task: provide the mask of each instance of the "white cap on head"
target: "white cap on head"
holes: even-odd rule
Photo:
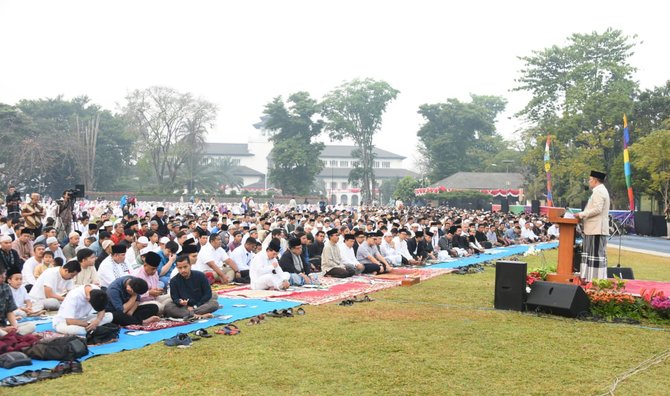
[[[49,237],[48,239],[47,237],[46,244],[49,245],[50,245],[54,243],[58,243],[58,242],[57,238],[53,237]]]
[[[154,250],[150,247],[145,247],[140,250],[140,254],[141,256],[144,255],[149,252],[151,252]]]
[[[165,244],[171,240],[169,238],[164,236],[165,237],[160,238],[159,243],[164,244]]]
[[[4,235],[0,236],[0,242],[12,242],[12,238],[8,235]]]
[[[103,223],[103,227],[112,227],[113,225],[114,224],[110,221],[106,221]]]
[[[143,244],[146,245],[150,242],[146,236],[142,236],[137,239],[137,243]]]

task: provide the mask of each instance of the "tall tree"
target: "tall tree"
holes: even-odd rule
[[[286,102],[279,96],[265,106],[264,113],[267,117],[264,124],[264,129],[270,136],[269,140],[273,143],[273,148],[270,154],[271,162],[269,173],[269,179],[282,190],[284,195],[305,195],[311,192],[316,175],[322,170],[323,165],[319,158],[320,154],[324,147],[323,143],[313,142],[314,138],[321,134],[324,124],[322,120],[316,120],[320,107],[316,100],[312,99],[308,92],[298,92],[289,96]]]
[[[644,170],[649,177],[646,184],[649,192],[658,196],[664,204],[665,208],[670,207],[670,119],[667,119],[664,124],[664,129],[657,130],[642,138],[631,146],[635,167]]]
[[[215,105],[202,99],[196,99],[189,93],[181,93],[171,88],[154,86],[143,90],[135,90],[126,97],[126,104],[123,110],[133,131],[140,139],[140,149],[148,156],[153,167],[156,180],[158,186],[162,191],[167,187],[175,187],[179,170],[187,161],[194,147],[188,147],[188,142],[202,140],[189,135],[206,133],[207,127],[211,127],[216,117],[217,109]],[[200,125],[205,127],[195,129],[187,127],[188,122],[192,125]]]
[[[537,177],[543,177],[543,157],[542,152],[547,133],[556,137],[552,141],[555,151],[552,155],[552,179],[555,195],[560,203],[561,196],[571,195],[573,204],[584,198],[575,192],[580,191],[589,168],[596,168],[610,174],[614,171],[623,172],[612,168],[616,158],[622,154],[621,126],[623,113],[631,114],[633,107],[633,99],[637,90],[637,83],[632,79],[635,68],[628,63],[635,43],[619,30],[609,29],[602,33],[574,34],[568,38],[568,43],[565,47],[554,46],[520,58],[525,64],[515,90],[529,92],[534,96],[519,114],[531,125],[523,135],[527,153],[524,160]],[[621,201],[626,192],[613,190],[613,201]]]
[[[382,118],[388,104],[398,96],[399,92],[387,83],[368,78],[363,80],[356,79],[345,83],[327,94],[322,104],[323,108],[323,114],[328,120],[326,127],[332,139],[339,140],[346,138],[352,139],[357,147],[357,153],[361,170],[361,190],[363,203],[369,204],[373,201],[376,185],[373,167],[374,161],[374,146],[373,142],[374,134],[381,128]]]
[[[662,123],[666,120],[670,118],[670,80],[663,85],[641,92],[636,99],[634,112],[629,118],[633,135],[637,138],[645,136],[656,130],[662,129]]]
[[[444,103],[420,105],[419,113],[427,120],[417,133],[420,141],[419,151],[424,153],[428,161],[429,179],[436,181],[460,171],[467,171],[484,170],[491,158],[507,147],[504,140],[495,130],[495,119],[500,112],[504,111],[506,104],[506,100],[496,96],[489,96],[471,95],[471,102],[466,103],[453,98],[449,99]]]

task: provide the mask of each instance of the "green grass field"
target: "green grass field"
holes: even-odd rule
[[[306,316],[267,320],[260,325],[246,327],[246,321],[237,323],[243,331],[237,336],[218,336],[198,341],[189,349],[174,349],[158,344],[138,350],[94,358],[84,362],[84,373],[3,391],[7,394],[167,394],[356,394],[517,394],[600,394],[607,391],[615,376],[668,349],[670,345],[670,328],[597,323],[493,310],[494,269],[488,266],[483,273],[468,275],[445,275],[411,287],[399,287],[371,295],[377,301],[345,307],[334,304],[316,307],[306,306]],[[666,361],[623,382],[616,394],[643,395],[667,394],[670,387],[670,361]],[[623,266],[632,266],[638,279],[670,281],[670,259],[623,252],[621,260]],[[530,269],[542,265],[542,256],[526,257]],[[555,263],[557,250],[544,253],[547,263]],[[617,254],[610,249],[610,261]]]

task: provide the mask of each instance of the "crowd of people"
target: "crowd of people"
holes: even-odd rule
[[[29,322],[19,322],[21,317],[42,315],[50,310],[54,329],[60,333],[82,335],[105,323],[114,323],[121,326],[152,323],[163,317],[182,318],[205,317],[220,308],[211,284],[240,283],[258,290],[282,290],[293,286],[318,285],[321,277],[345,278],[361,274],[393,273],[395,266],[420,265],[479,254],[490,248],[551,240],[558,236],[558,229],[542,218],[524,213],[519,215],[441,207],[356,207],[298,204],[293,199],[287,204],[229,204],[214,202],[122,202],[76,199],[68,191],[57,201],[45,201],[35,192],[24,202],[14,187],[9,188],[0,222],[0,336],[13,330],[25,335],[35,329]]]

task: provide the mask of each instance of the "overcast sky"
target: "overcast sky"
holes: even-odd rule
[[[67,99],[84,94],[107,109],[116,110],[128,91],[160,84],[192,93],[219,105],[219,118],[208,140],[218,142],[244,142],[257,131],[252,127],[262,113],[264,105],[274,97],[304,90],[319,98],[342,82],[365,77],[384,80],[400,91],[398,98],[388,107],[381,132],[375,137],[376,146],[414,159],[418,130],[423,121],[416,111],[421,104],[441,102],[453,97],[467,101],[470,93],[499,95],[509,99],[508,110],[498,123],[499,132],[511,140],[521,123],[511,117],[530,99],[527,94],[510,92],[522,63],[516,58],[553,45],[564,45],[569,34],[602,31],[611,26],[642,41],[630,63],[639,69],[637,77],[643,89],[660,85],[670,78],[668,59],[669,25],[667,18],[670,7],[667,2],[634,1],[475,1],[463,2],[433,1],[280,1],[60,1],[0,0],[0,102],[12,104],[19,100],[52,97],[63,93]]]

